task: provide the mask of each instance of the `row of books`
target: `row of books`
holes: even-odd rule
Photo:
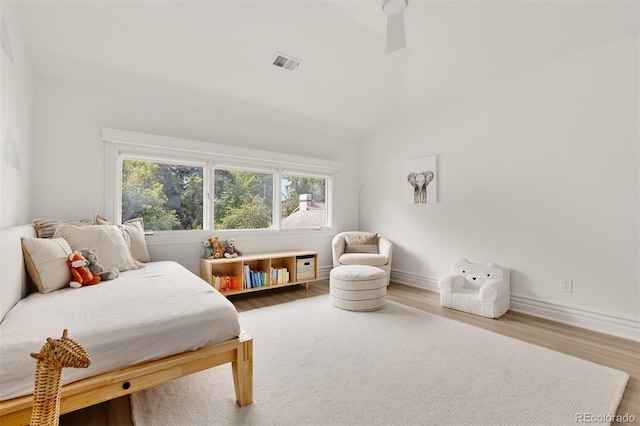
[[[270,267],[270,274],[263,271],[252,271],[249,266],[245,264],[245,268],[243,288],[251,288],[288,283],[290,279],[289,271],[283,267]]]
[[[220,291],[224,291],[239,290],[241,289],[239,281],[240,281],[238,277],[233,276],[219,275],[214,275],[212,278],[212,285],[216,290]]]
[[[288,283],[289,281],[289,272],[287,268],[281,267],[277,268],[271,267],[271,284],[274,285]]]
[[[263,271],[252,271],[248,265],[245,265],[244,278],[243,280],[235,276],[221,275],[213,275],[211,284],[217,291],[228,291],[252,288],[264,286],[288,283],[290,278],[289,271],[283,267],[277,268],[272,267],[270,274]]]
[[[245,265],[243,288],[247,289],[248,288],[253,288],[258,287],[265,286],[269,284],[267,277],[267,273],[260,271],[251,271],[249,265]]]

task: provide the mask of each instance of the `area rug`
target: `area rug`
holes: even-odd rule
[[[328,294],[240,313],[241,326],[254,337],[254,403],[242,408],[236,405],[230,365],[224,365],[192,375],[131,395],[132,417],[136,426],[175,425],[370,425],[378,424],[429,425],[573,425],[588,417],[590,424],[608,424],[615,413],[626,387],[628,374],[392,302],[382,310],[373,312],[351,312],[332,307]]]

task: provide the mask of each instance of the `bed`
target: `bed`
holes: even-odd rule
[[[118,279],[78,289],[64,288],[45,294],[28,291],[22,257],[20,238],[33,236],[33,226],[20,226],[1,231],[2,263],[1,291],[4,316],[0,325],[0,424],[27,424],[30,420],[35,362],[28,354],[38,351],[48,337],[59,338],[63,329],[69,329],[69,337],[80,343],[91,356],[92,362],[88,369],[65,369],[60,412],[64,413],[138,391],[172,379],[231,361],[237,402],[241,407],[252,402],[252,338],[240,328],[237,311],[227,299],[198,277],[175,262],[149,262],[144,268],[122,272]],[[8,307],[12,297],[19,300],[12,306]]]

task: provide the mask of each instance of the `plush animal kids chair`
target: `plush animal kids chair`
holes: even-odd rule
[[[483,264],[470,262],[464,258],[454,264],[454,274],[440,279],[438,283],[440,290],[441,306],[490,318],[497,318],[505,314],[510,308],[510,270],[502,267],[495,263]]]

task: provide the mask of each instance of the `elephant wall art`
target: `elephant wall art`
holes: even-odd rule
[[[436,173],[436,156],[429,156],[406,161],[408,173],[406,176],[406,181],[409,186],[407,193],[407,201],[415,204],[432,203],[437,202],[437,188],[435,183]]]

